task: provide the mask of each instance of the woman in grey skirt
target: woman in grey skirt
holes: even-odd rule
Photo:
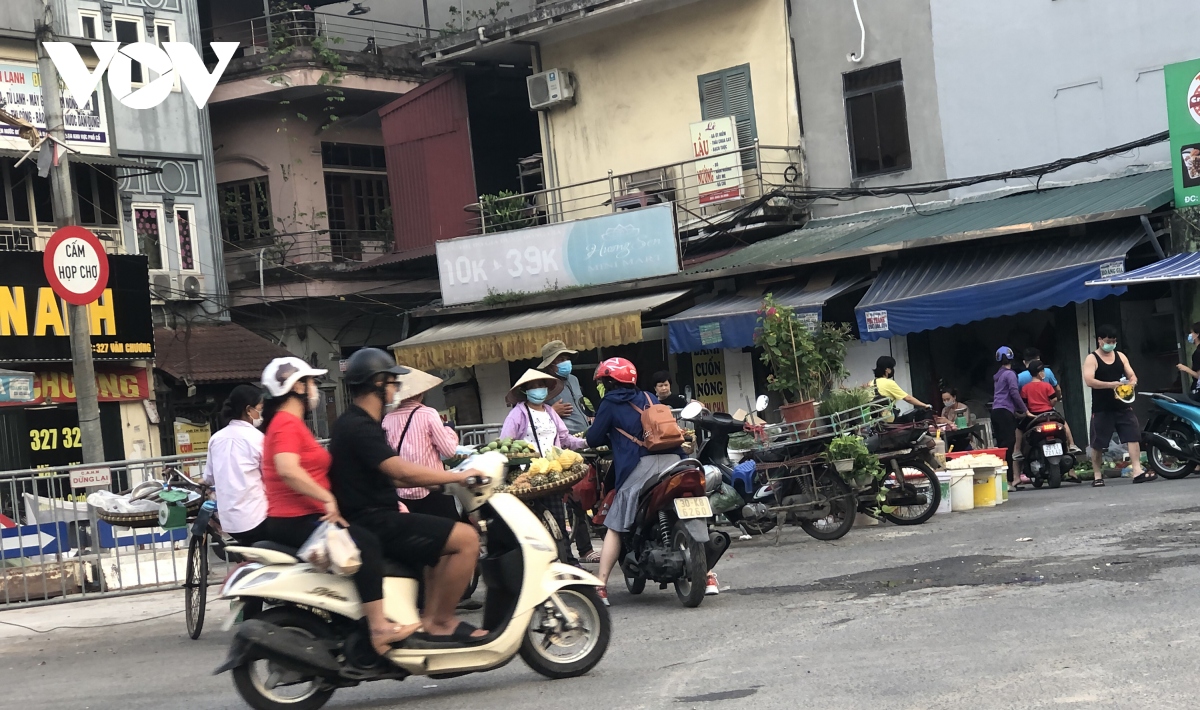
[[[662,471],[682,458],[683,450],[661,454],[652,454],[634,440],[643,437],[640,412],[633,405],[651,396],[637,388],[637,371],[633,364],[622,358],[610,358],[597,367],[595,378],[603,387],[604,395],[592,425],[587,432],[587,442],[590,447],[611,446],[613,462],[610,474],[615,480],[615,495],[604,521],[607,532],[603,543],[598,576],[606,584],[620,554],[622,534],[628,532],[635,518],[638,498],[642,488]],[[604,603],[608,604],[606,586],[598,590]]]

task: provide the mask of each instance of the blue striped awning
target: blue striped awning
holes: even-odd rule
[[[1143,283],[1195,279],[1200,279],[1200,253],[1188,252],[1172,256],[1144,267],[1117,275],[1105,277],[1086,282],[1086,286],[1100,286],[1131,285]]]
[[[1123,273],[1125,254],[1145,236],[1140,225],[1099,235],[1013,244],[990,248],[962,248],[928,249],[918,256],[904,257],[886,266],[855,310],[862,340],[872,340],[1075,303],[1123,293],[1127,289],[1120,285],[1090,286],[1088,281]]]
[[[668,326],[670,352],[697,352],[710,349],[725,348],[736,349],[753,346],[753,334],[758,322],[757,312],[762,303],[762,296],[728,295],[703,303],[663,320]],[[823,308],[828,301],[848,291],[866,284],[868,277],[862,274],[837,278],[829,285],[821,287],[789,287],[771,291],[778,302],[793,308],[801,317],[806,315],[813,321],[820,321]]]

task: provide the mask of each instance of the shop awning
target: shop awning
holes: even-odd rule
[[[642,314],[680,297],[687,291],[675,291],[619,300],[607,300],[568,307],[471,319],[436,325],[421,333],[391,346],[399,363],[425,370],[472,366],[478,364],[539,358],[542,345],[553,340],[562,340],[571,348],[581,351],[642,341]]]
[[[179,329],[156,328],[154,337],[156,353],[155,368],[165,372],[177,380],[191,384],[230,382],[258,383],[265,366],[275,358],[288,356],[292,353],[239,325],[230,322],[219,324],[195,324]]]
[[[71,152],[69,160],[95,166],[107,166],[142,171],[146,174],[161,173],[162,168],[115,156],[93,154],[77,152]],[[9,158],[20,159],[26,154],[26,150],[0,149],[0,158]],[[28,158],[35,167],[37,163],[37,154],[35,153]]]
[[[753,334],[758,322],[758,311],[762,302],[762,296],[728,295],[700,304],[662,321],[668,325],[670,351],[674,353],[699,351],[718,348],[740,348],[753,346]],[[794,308],[797,314],[808,315],[815,321],[820,321],[823,307],[829,300],[865,283],[868,278],[864,275],[837,278],[832,284],[815,286],[811,283],[805,286],[774,290],[773,295],[780,303]]]
[[[1176,255],[1138,269],[1120,274],[1088,281],[1086,286],[1102,286],[1131,285],[1145,283],[1196,279],[1200,279],[1200,253],[1188,252]]]
[[[1123,293],[1125,286],[1088,286],[1087,281],[1123,271],[1125,254],[1145,235],[1140,226],[1100,235],[986,248],[947,247],[941,252],[926,250],[926,254],[901,259],[884,267],[855,311],[862,340],[873,340],[1090,300]]]

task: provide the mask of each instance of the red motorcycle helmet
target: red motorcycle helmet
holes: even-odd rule
[[[611,378],[617,382],[636,386],[637,378],[637,369],[631,362],[623,358],[616,357],[607,359],[599,364],[595,372],[594,379],[599,380],[605,377]]]

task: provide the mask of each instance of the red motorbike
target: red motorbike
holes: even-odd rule
[[[705,474],[699,461],[689,458],[674,464],[649,481],[640,494],[635,521],[630,531],[622,536],[621,568],[630,594],[641,594],[648,580],[659,583],[661,589],[673,583],[678,599],[687,607],[697,607],[703,601],[707,574],[729,547],[730,539],[728,533],[712,530],[713,514],[706,492]]]

